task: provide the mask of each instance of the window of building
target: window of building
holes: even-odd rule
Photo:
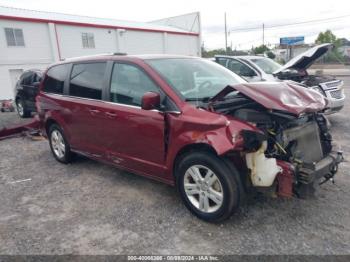
[[[82,33],[82,42],[83,48],[95,48],[94,34],[92,33]]]
[[[25,46],[24,40],[23,31],[22,29],[12,28],[4,28],[7,42],[8,47],[9,46]]]
[[[67,76],[69,68],[69,64],[61,64],[63,65],[58,65],[50,68],[47,73],[47,77],[45,78],[43,90],[45,92],[59,94],[63,94],[64,86],[64,82]]]
[[[110,101],[122,104],[137,106],[141,106],[141,100],[143,95],[147,92],[160,92],[159,89],[146,73],[136,66],[128,64],[116,63],[114,66],[112,76],[110,90]]]
[[[102,100],[102,93],[104,77],[106,65],[105,61],[99,63],[88,63],[78,64],[74,65],[72,71],[70,79],[70,83],[69,94],[72,96]]]

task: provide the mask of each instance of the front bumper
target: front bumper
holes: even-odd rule
[[[338,112],[344,107],[345,101],[345,95],[340,99],[336,99],[327,97],[328,99],[328,107],[329,107],[325,112],[325,114],[332,114]]]
[[[310,164],[303,163],[299,165],[297,179],[299,183],[306,184],[310,184],[323,178],[327,179],[331,178],[336,174],[338,170],[338,165],[343,161],[343,157],[342,152],[332,151],[329,155],[317,162]]]

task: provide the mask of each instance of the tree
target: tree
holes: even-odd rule
[[[341,46],[341,39],[337,38],[336,35],[333,34],[331,30],[327,30],[324,32],[320,32],[315,42],[316,44],[329,43],[333,44],[334,46],[334,48],[329,52],[327,54],[323,59],[324,62],[339,62],[343,63],[344,62],[344,58],[340,52],[338,51],[338,47]]]
[[[324,32],[320,32],[315,42],[318,44],[326,43],[330,43],[334,44],[336,48],[340,46],[340,39],[339,39],[333,34],[331,30],[327,30]]]
[[[226,53],[226,50],[222,48],[218,49],[216,49],[208,51],[203,47],[202,48],[202,57],[207,58],[213,57],[216,55],[227,55],[231,56],[240,55],[246,55],[249,53],[242,51],[236,50],[232,50],[229,46]]]
[[[259,46],[252,49],[254,50],[251,50],[255,53],[253,54],[264,54],[265,52],[271,50],[265,45],[261,45]]]
[[[273,52],[269,51],[267,53],[267,57],[271,59],[275,59],[276,56]]]

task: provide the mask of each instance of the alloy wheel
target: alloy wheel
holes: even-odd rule
[[[17,103],[17,109],[20,116],[23,116],[24,114],[24,109],[22,104],[19,100]]]
[[[53,150],[56,156],[61,159],[62,158],[64,157],[66,149],[65,143],[62,134],[57,130],[53,130],[51,134],[51,142]]]
[[[213,171],[206,167],[201,165],[192,165],[186,172],[183,180],[185,193],[191,204],[202,212],[208,213],[212,213],[218,210],[222,206],[224,197],[223,188],[219,179]]]

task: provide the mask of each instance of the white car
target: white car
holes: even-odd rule
[[[226,67],[250,82],[267,81],[273,81],[292,80],[298,82],[306,87],[314,89],[324,95],[327,99],[329,108],[326,112],[328,115],[339,111],[343,108],[345,100],[345,96],[343,88],[343,81],[330,76],[322,75],[309,75],[307,69],[319,58],[328,52],[334,46],[331,44],[323,44],[314,47],[297,56],[282,66],[271,59],[261,56],[231,56],[217,55],[212,60]]]

